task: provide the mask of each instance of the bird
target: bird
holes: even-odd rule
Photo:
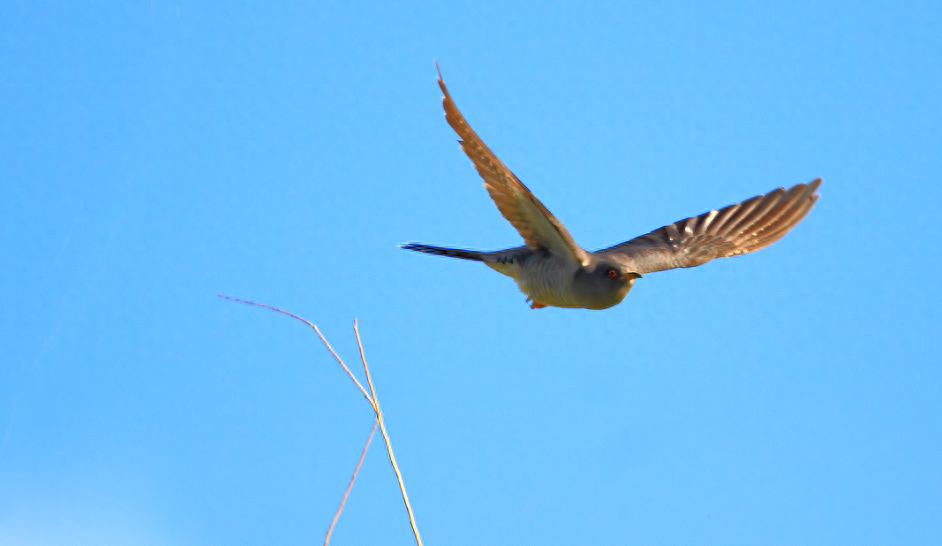
[[[593,252],[586,251],[577,244],[567,229],[488,147],[466,121],[449,93],[436,62],[446,121],[459,137],[460,146],[473,163],[488,193],[502,215],[522,235],[525,245],[495,251],[479,251],[411,243],[400,245],[403,249],[436,255],[481,262],[500,273],[514,279],[532,309],[551,307],[601,310],[620,304],[638,279],[648,273],[699,266],[714,259],[750,253],[769,246],[797,225],[817,203],[820,178],[785,189],[781,187],[738,203],[677,221],[625,242]]]

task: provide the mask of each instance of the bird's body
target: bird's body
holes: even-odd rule
[[[642,274],[681,267],[694,267],[716,258],[748,253],[772,244],[800,222],[815,204],[821,179],[786,189],[781,188],[736,204],[673,223],[621,244],[594,252],[588,252],[576,244],[566,228],[490,150],[470,127],[458,110],[439,74],[438,82],[444,94],[443,104],[447,121],[461,138],[461,145],[482,177],[485,186],[501,213],[519,231],[526,245],[498,251],[484,252],[416,244],[402,245],[405,249],[481,262],[515,280],[534,308],[549,307],[605,309],[621,302]]]
[[[576,278],[581,269],[579,265],[549,253],[531,251],[521,261],[515,280],[520,290],[538,305],[552,306],[568,308],[577,307],[583,307],[573,290],[573,285]]]

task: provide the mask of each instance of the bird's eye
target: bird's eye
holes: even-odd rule
[[[619,275],[618,274],[615,269],[610,269],[607,271],[607,275],[611,278],[615,278]]]

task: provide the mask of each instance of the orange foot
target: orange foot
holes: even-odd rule
[[[534,301],[531,304],[531,309],[538,309],[547,307],[547,305]]]

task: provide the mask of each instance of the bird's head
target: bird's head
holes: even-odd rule
[[[596,260],[581,268],[576,274],[573,284],[574,291],[586,301],[590,303],[590,309],[604,309],[615,305],[621,302],[631,289],[636,279],[642,278],[640,274],[629,270],[623,265],[616,262],[604,260]]]

